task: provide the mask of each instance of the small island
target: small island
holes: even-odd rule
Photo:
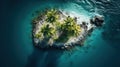
[[[88,19],[91,21],[87,22],[79,22],[79,18],[83,18],[82,17],[78,17],[73,15],[72,16],[61,10],[57,9],[47,9],[42,12],[37,11],[37,16],[34,17],[32,21],[32,27],[33,25],[32,34],[33,42],[35,46],[41,49],[46,49],[50,48],[55,49],[53,48],[58,49],[63,49],[61,50],[67,49],[71,49],[75,47],[76,46],[82,46],[85,44],[83,44],[87,37],[88,36],[89,36],[96,27],[100,27],[102,26],[104,21],[103,18],[104,17],[96,16],[95,17]]]

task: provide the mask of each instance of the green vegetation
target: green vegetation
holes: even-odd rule
[[[38,35],[37,33],[35,37],[38,38],[44,38],[42,37],[47,38],[52,38],[56,36],[56,29],[48,24],[47,25],[43,25],[41,28],[41,29],[38,33]]]
[[[54,27],[51,26],[51,28],[49,24],[47,24],[47,25],[41,28],[41,33],[43,33],[43,37],[44,36],[48,38],[54,36],[55,36],[56,31]]]
[[[59,17],[57,10],[53,9],[52,9],[48,11],[47,10],[46,17],[47,17],[46,20],[48,22],[53,23],[57,21]]]
[[[57,13],[60,11],[53,9],[50,10],[47,10],[45,14],[44,12],[45,16],[44,20],[45,19],[43,26],[40,28],[39,32],[35,35],[35,37],[40,39],[45,38],[51,38],[54,40],[52,41],[60,42],[64,42],[68,41],[70,37],[78,37],[76,36],[80,35],[80,33],[81,29],[79,25],[76,24],[78,23],[76,23],[74,18],[72,18],[69,16],[65,18],[63,19],[65,20],[60,21],[59,17],[60,19],[60,13]],[[41,21],[39,20],[41,16],[38,16],[37,18],[33,20],[35,23],[36,20],[39,21],[37,20]]]
[[[67,36],[78,36],[79,35],[81,30],[79,25],[77,25],[74,19],[69,16],[64,20],[65,22],[62,26],[62,28],[63,32],[67,34]]]
[[[79,25],[77,25],[74,19],[69,16],[64,20],[64,23],[59,27],[61,27],[60,31],[62,31],[62,33],[56,41],[59,42],[67,42],[65,41],[69,40],[70,37],[77,37],[80,33],[81,29]]]

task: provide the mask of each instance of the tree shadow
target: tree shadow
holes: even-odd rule
[[[65,32],[61,34],[60,35],[58,38],[57,40],[56,38],[56,42],[61,42],[66,43],[68,41],[69,37],[67,37],[67,34]]]
[[[52,67],[56,67],[57,65],[57,61],[62,54],[63,54],[63,50],[51,49],[44,49],[34,48],[33,52],[32,53],[28,58],[27,63],[25,67],[47,67],[51,66]]]

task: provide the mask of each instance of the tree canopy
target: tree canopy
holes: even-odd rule
[[[62,39],[60,40],[69,39],[69,37],[78,37],[76,36],[80,35],[81,29],[80,25],[77,24],[74,18],[73,18],[69,16],[65,18],[64,19],[63,21],[59,21],[59,16],[60,16],[57,10],[53,9],[46,11],[46,15],[44,16],[46,16],[45,21],[46,21],[40,29],[38,33],[36,34],[36,38],[46,37],[47,38],[51,38],[55,39],[53,38],[57,36],[55,35],[60,33],[63,35],[57,35],[59,39],[60,38]],[[65,37],[67,38],[64,38]]]
[[[63,21],[66,23],[63,24],[61,29],[62,29],[64,33],[68,34],[68,36],[78,36],[80,33],[81,29],[79,25],[78,26],[74,19],[69,16]]]
[[[56,22],[59,17],[59,16],[57,12],[58,11],[54,9],[50,9],[52,10],[47,11],[46,16],[46,18],[47,16],[46,21],[52,23]]]

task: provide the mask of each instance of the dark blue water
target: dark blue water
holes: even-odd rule
[[[3,36],[1,36],[0,59],[0,67],[120,67],[120,20],[119,22],[120,16],[120,1],[118,0],[112,1],[114,0],[51,0],[53,1],[45,0],[30,0],[26,1],[22,0],[7,0],[5,1],[1,1],[1,14],[1,22],[0,26],[1,30],[0,34]],[[31,35],[31,31],[32,27],[31,22],[32,14],[35,10],[39,9],[42,10],[46,8],[58,8],[63,9],[69,11],[74,11],[78,13],[78,14],[82,13],[82,14],[87,16],[91,16],[95,14],[100,14],[104,16],[105,18],[105,24],[102,28],[98,29],[95,30],[92,34],[92,36],[88,37],[88,38],[85,43],[85,46],[81,48],[77,47],[76,48],[75,50],[71,51],[48,50],[40,50],[34,47],[32,43]]]

